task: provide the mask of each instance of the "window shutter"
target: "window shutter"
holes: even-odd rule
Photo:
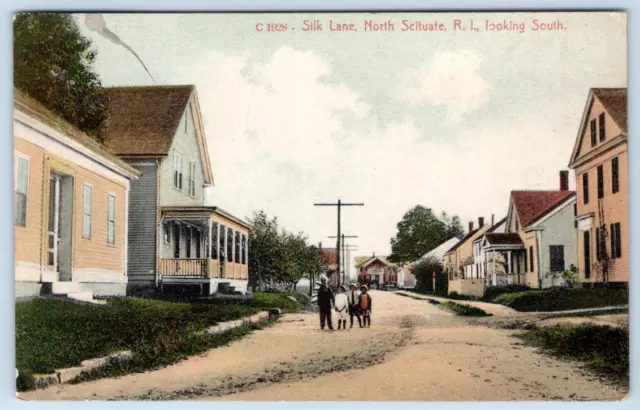
[[[615,232],[616,240],[616,255],[619,259],[622,255],[621,254],[621,228],[620,223],[615,223],[616,229],[616,234]]]
[[[593,118],[590,122],[591,143],[592,148],[593,147],[595,146],[597,142],[596,129],[596,120],[594,119]]]
[[[600,142],[603,142],[605,139],[605,114],[603,113],[602,112],[599,116],[599,138]]]
[[[584,173],[583,174],[583,203],[588,205],[589,201],[589,190],[588,173],[586,172]]]
[[[619,168],[618,157],[614,158],[613,158],[611,163],[612,169],[612,192],[616,194],[619,190]]]
[[[597,190],[598,195],[598,199],[600,199],[604,197],[604,180],[603,165],[601,165],[597,167],[597,186],[598,192]]]

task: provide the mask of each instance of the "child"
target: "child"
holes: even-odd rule
[[[350,318],[350,328],[352,328],[354,323],[354,315],[357,319],[360,328],[362,328],[362,323],[360,315],[359,304],[359,293],[357,293],[357,285],[353,283],[350,286],[350,291],[348,295],[349,314]]]
[[[371,321],[372,301],[371,297],[368,293],[368,289],[366,285],[361,285],[361,293],[359,297],[359,308],[362,315],[363,321],[363,325],[366,327],[370,327]]]
[[[338,330],[346,330],[346,316],[348,312],[348,302],[346,293],[346,289],[342,284],[338,288],[339,293],[335,297],[335,310],[337,313],[338,326]]]

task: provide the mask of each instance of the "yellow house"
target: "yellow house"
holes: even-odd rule
[[[629,279],[629,232],[628,167],[627,88],[595,88],[590,90],[571,157],[569,167],[575,171],[577,193],[576,226],[578,231],[577,244],[579,276],[581,282],[585,284],[607,283],[627,286]]]
[[[130,181],[137,178],[138,172],[105,150],[95,141],[52,113],[20,90],[14,90],[14,224],[15,246],[15,294],[18,298],[50,293],[59,294],[85,301],[93,301],[93,295],[122,295],[126,293],[127,275],[127,234],[128,200]]]
[[[492,228],[489,224],[484,225],[484,218],[478,218],[479,227],[474,230],[473,222],[469,222],[469,232],[455,245],[450,250],[446,252],[443,258],[444,267],[449,279],[448,284],[448,293],[455,292],[459,294],[480,297],[484,295],[484,278],[474,278],[468,273],[474,262],[473,253],[473,244],[475,240],[479,238]]]

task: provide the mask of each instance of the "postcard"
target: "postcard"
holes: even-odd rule
[[[18,13],[13,16],[13,105],[15,281],[17,397],[23,400],[406,401],[611,401],[624,399],[629,391],[629,197],[627,95],[627,16],[623,11],[538,12]]]

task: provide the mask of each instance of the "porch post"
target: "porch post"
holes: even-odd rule
[[[245,234],[244,236],[244,240],[245,244],[244,250],[245,258],[244,256],[245,263],[248,267],[249,262],[248,253],[249,242],[248,241],[248,235]]]
[[[235,231],[233,230],[231,230],[232,236],[232,240],[231,245],[232,249],[231,256],[231,260],[235,265],[235,256],[236,250],[235,246],[236,238]],[[235,273],[235,268],[234,271]]]
[[[508,259],[507,268],[507,272],[508,274],[512,274],[512,269],[511,271],[512,263],[512,252],[510,251],[508,251],[507,255]]]
[[[219,222],[216,227],[217,232],[216,239],[216,245],[215,243],[216,249],[216,254],[219,261],[220,259],[220,235],[221,227]]]
[[[213,254],[212,251],[212,218],[209,218],[208,223],[208,239],[207,244],[208,242],[207,251],[207,256],[210,260]]]

